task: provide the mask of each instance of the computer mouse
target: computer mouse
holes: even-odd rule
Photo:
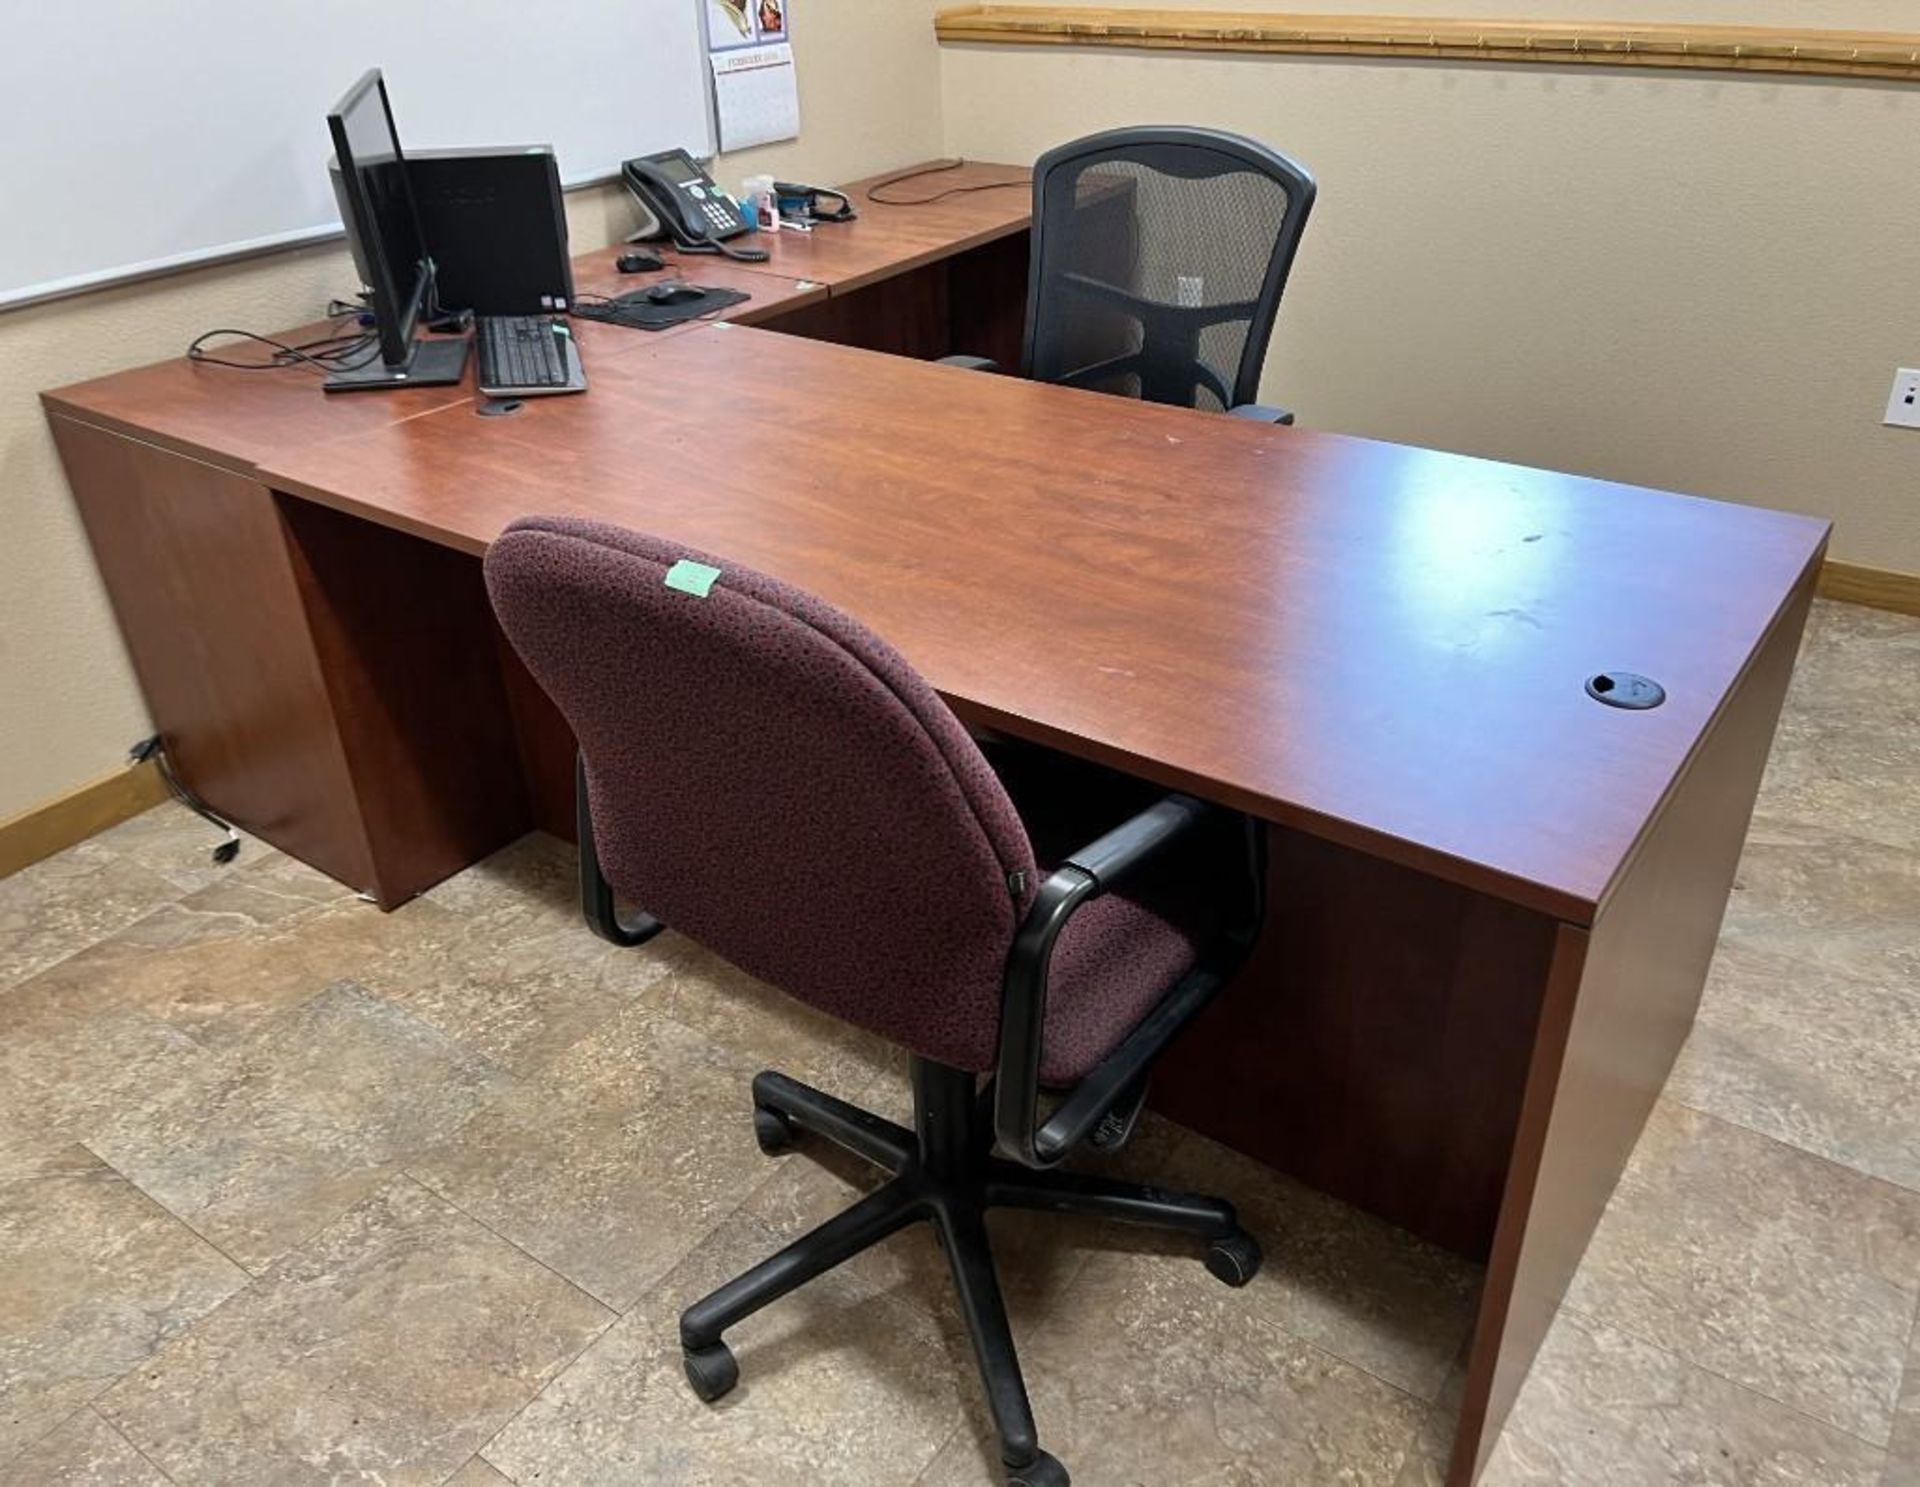
[[[704,298],[706,291],[699,287],[680,281],[668,281],[654,286],[644,291],[645,297],[650,303],[663,306],[680,304]]]

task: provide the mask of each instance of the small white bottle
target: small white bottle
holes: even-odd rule
[[[742,184],[741,201],[752,216],[757,227],[764,231],[777,231],[780,226],[778,208],[773,188],[775,179],[770,175],[758,175],[745,178]]]

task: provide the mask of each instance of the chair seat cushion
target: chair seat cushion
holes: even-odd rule
[[[1050,974],[1040,1080],[1050,1088],[1063,1088],[1079,1081],[1115,1049],[1172,986],[1195,965],[1199,950],[1224,922],[1233,886],[1222,877],[1221,864],[1237,861],[1234,852],[1203,832],[1175,845],[1106,894],[1083,906],[1069,921],[1056,946]],[[990,743],[984,751],[1019,810],[1044,873],[1163,794],[1156,786],[1019,744]]]

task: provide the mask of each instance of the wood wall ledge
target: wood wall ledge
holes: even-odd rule
[[[1339,55],[1776,72],[1920,81],[1920,34],[1692,24],[1461,19],[1052,5],[970,5],[943,10],[935,18],[940,42],[1090,46],[1205,51]]]

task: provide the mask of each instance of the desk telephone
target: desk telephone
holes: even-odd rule
[[[734,203],[683,149],[673,149],[623,162],[622,181],[639,202],[651,221],[634,238],[667,233],[682,252],[713,252],[742,261],[761,262],[768,258],[766,249],[729,247],[724,241],[750,231],[751,225]]]

